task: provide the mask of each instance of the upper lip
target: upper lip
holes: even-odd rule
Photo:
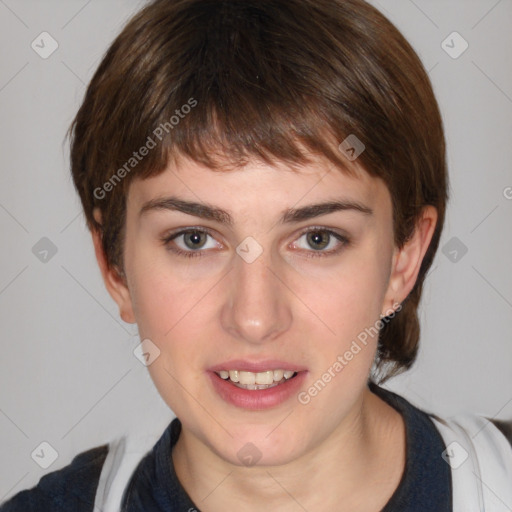
[[[231,370],[246,371],[255,373],[279,369],[284,370],[296,371],[297,372],[306,370],[307,368],[301,365],[278,360],[273,360],[251,361],[239,359],[231,360],[216,365],[209,368],[210,371],[217,372],[224,370]]]

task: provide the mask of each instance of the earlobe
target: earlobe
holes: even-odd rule
[[[106,288],[109,293],[118,306],[121,318],[128,323],[136,323],[131,300],[131,296],[126,281],[116,268],[109,267],[102,243],[101,236],[101,232],[95,228],[91,228],[91,233],[96,257],[103,279]],[[101,215],[97,207],[94,212],[94,216],[97,222],[101,225]]]
[[[415,285],[423,259],[426,253],[433,235],[437,221],[437,210],[432,206],[427,206],[423,211],[422,215],[416,226],[413,236],[407,241],[401,249],[396,248],[393,257],[392,267],[384,307],[392,307],[395,302],[403,302]]]

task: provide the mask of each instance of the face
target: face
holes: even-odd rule
[[[392,202],[385,184],[360,169],[357,177],[351,177],[321,161],[293,171],[283,165],[271,166],[254,162],[241,169],[217,172],[184,159],[178,167],[170,167],[154,178],[133,181],[128,193],[125,250],[125,272],[128,279],[124,299],[117,299],[125,318],[131,318],[138,323],[141,340],[149,339],[161,352],[147,368],[160,394],[193,437],[228,462],[241,465],[243,449],[260,458],[258,464],[283,464],[300,456],[355,420],[376,350],[377,336],[362,335],[369,331],[400,297],[399,278],[393,273],[398,254],[393,245]],[[273,386],[262,389],[242,389],[225,376],[229,371],[252,370],[237,377],[243,382],[272,382]],[[288,370],[297,374],[287,380],[281,370]]]

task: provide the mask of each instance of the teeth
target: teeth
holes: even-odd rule
[[[282,379],[284,375],[284,371],[282,370],[274,370],[273,373],[273,377],[274,381],[278,381]]]
[[[244,371],[232,370],[222,370],[218,372],[220,377],[225,380],[229,379],[233,382],[246,386],[265,385],[270,385],[279,382],[283,379],[289,379],[293,376],[295,372],[290,370],[283,370],[279,369],[277,370],[271,370],[257,373]]]
[[[239,377],[239,381],[237,381],[241,384],[247,385],[251,385],[256,383],[256,375],[258,375],[251,372],[242,371],[238,371]]]
[[[267,371],[263,372],[259,372],[256,374],[255,383],[258,384],[271,384],[274,382],[273,371]]]

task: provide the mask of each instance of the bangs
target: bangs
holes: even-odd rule
[[[328,160],[338,168],[349,174],[355,173],[355,167],[339,148],[340,142],[345,139],[344,134],[336,133],[321,115],[321,110],[313,110],[310,101],[306,110],[293,109],[294,117],[290,117],[290,110],[276,104],[266,105],[245,90],[237,98],[233,97],[226,101],[221,98],[212,98],[206,102],[197,104],[194,111],[189,114],[168,134],[164,133],[159,161],[148,167],[141,177],[148,177],[159,173],[172,162],[178,163],[181,157],[186,157],[211,169],[219,171],[242,167],[252,160],[257,160],[269,165],[279,162],[288,164],[292,169],[294,165],[307,165],[320,158]],[[157,135],[161,135],[161,129],[156,128]],[[164,120],[159,126],[165,125]]]

